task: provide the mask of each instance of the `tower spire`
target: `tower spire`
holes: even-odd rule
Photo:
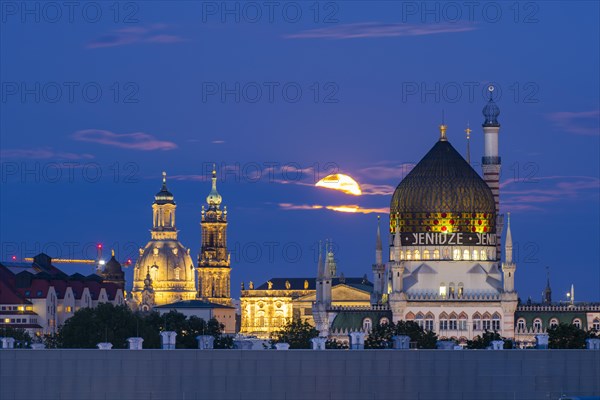
[[[324,271],[322,255],[322,243],[320,240],[318,243],[318,272],[317,277],[318,279],[322,279],[324,275]]]
[[[472,130],[470,128],[470,124],[468,121],[467,125],[467,129],[465,129],[467,142],[466,145],[466,158],[469,165],[471,164],[470,157],[470,134]]]
[[[378,216],[377,219],[377,226],[376,247],[376,260],[375,260],[377,265],[381,265],[382,263],[382,246],[380,228],[380,216]]]
[[[162,174],[162,190],[167,190],[166,182],[166,178],[167,174],[166,171],[163,171]]]
[[[217,179],[216,164],[213,163],[212,174],[212,187],[210,192],[206,199],[209,206],[209,208],[219,208],[222,201],[222,197],[217,190]]]
[[[543,293],[543,299],[542,299],[544,304],[551,304],[551,290],[549,278],[549,268],[547,265],[546,270],[547,279],[546,286]]]
[[[513,246],[511,230],[510,225],[510,213],[508,213],[507,228],[507,230],[505,242],[505,259],[507,264],[512,264],[513,262]]]

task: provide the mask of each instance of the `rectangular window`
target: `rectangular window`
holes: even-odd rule
[[[312,308],[308,307],[310,308],[305,308],[304,311],[304,315],[313,315],[312,310]]]
[[[486,330],[490,330],[491,326],[491,321],[489,320],[484,320],[483,323],[483,329]]]
[[[481,320],[474,320],[473,323],[473,330],[478,331],[482,330],[481,329]]]
[[[446,320],[441,320],[440,323],[440,330],[447,330],[448,328],[448,321]]]
[[[465,320],[459,320],[459,330],[464,331],[468,330],[467,329],[467,321]]]
[[[457,330],[457,321],[455,320],[450,320],[449,323],[449,329],[452,330]]]
[[[492,330],[494,330],[499,331],[500,329],[500,321],[498,320],[493,320],[492,323]]]

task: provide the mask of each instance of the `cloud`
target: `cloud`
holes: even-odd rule
[[[594,136],[600,135],[600,108],[599,110],[576,112],[558,112],[552,113],[547,116],[558,128],[570,133],[579,135]]]
[[[357,205],[317,205],[301,204],[283,203],[279,203],[279,208],[286,210],[320,210],[325,209],[338,212],[351,213],[363,213],[361,214],[378,213],[389,214],[389,209],[385,208],[364,208]]]
[[[39,148],[35,149],[7,149],[0,151],[0,157],[3,158],[26,159],[56,159],[71,160],[94,159],[93,155],[85,153],[80,154],[67,152],[59,152],[55,151],[51,148]]]
[[[577,200],[588,199],[594,196],[597,197],[600,186],[600,179],[596,177],[584,176],[549,176],[545,177],[536,177],[528,180],[518,179],[511,179],[501,182],[500,186],[501,190],[501,207],[507,211],[543,211],[547,209],[543,206],[549,203],[554,203],[566,200]]]
[[[119,134],[104,130],[92,129],[76,131],[72,136],[75,140],[102,144],[115,147],[129,149],[145,151],[162,150],[172,150],[178,147],[174,142],[158,140],[153,136],[147,133],[139,132],[123,134]]]
[[[223,144],[226,142],[223,140],[214,140],[210,142],[213,144]]]
[[[447,33],[451,33],[471,31],[476,29],[475,25],[470,23],[462,24],[443,23],[433,24],[417,24],[395,23],[369,22],[363,22],[359,23],[341,24],[330,27],[306,30],[298,33],[283,36],[288,39],[330,39],[334,40],[364,38],[399,37],[418,36]]]
[[[147,27],[132,27],[117,29],[99,37],[87,43],[86,47],[91,49],[98,48],[114,47],[142,43],[153,43],[164,44],[177,43],[186,40],[179,36],[161,32],[168,27],[164,24],[155,24]]]

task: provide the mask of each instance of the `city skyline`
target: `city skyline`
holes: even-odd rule
[[[167,184],[177,203],[179,238],[196,263],[200,247],[200,211],[210,187],[210,171],[216,162],[221,196],[229,211],[228,247],[232,254],[232,297],[238,297],[240,282],[263,282],[275,276],[313,276],[316,264],[316,242],[326,239],[334,240],[339,270],[349,276],[363,276],[374,262],[377,215],[381,215],[384,250],[388,241],[385,228],[393,191],[414,164],[436,143],[443,114],[450,143],[465,157],[466,149],[465,129],[471,129],[470,154],[473,167],[481,175],[480,159],[483,154],[482,114],[488,83],[498,88],[500,109],[501,213],[511,212],[518,269],[516,287],[522,300],[540,301],[548,266],[555,300],[562,300],[573,283],[577,302],[600,300],[598,211],[599,163],[598,28],[593,22],[599,6],[593,3],[539,4],[537,9],[504,10],[504,17],[495,22],[476,13],[473,20],[450,21],[440,8],[438,21],[385,2],[386,10],[342,4],[328,10],[322,3],[317,20],[308,5],[298,23],[283,18],[255,23],[232,20],[211,8],[182,3],[188,14],[162,3],[151,6],[139,4],[137,9],[122,9],[116,24],[114,10],[103,9],[105,18],[94,24],[86,20],[47,22],[41,8],[39,24],[3,9],[1,138],[2,162],[1,225],[2,259],[31,257],[41,250],[59,258],[75,247],[73,258],[94,256],[80,252],[84,245],[103,243],[106,253],[114,246],[120,261],[134,258],[150,237],[153,195],[160,189],[162,171],[167,171]],[[314,187],[318,180],[335,171],[354,177],[364,192],[360,196]],[[542,36],[555,45],[552,52],[542,52],[536,46]],[[356,204],[364,213],[339,212],[330,208]],[[8,38],[22,34],[28,48]],[[579,30],[561,30],[576,18]],[[586,63],[574,62],[582,50],[586,55]],[[131,267],[125,271],[128,289],[132,280]],[[102,95],[96,102],[91,91],[100,88]],[[132,12],[139,22],[123,23]],[[81,29],[78,36],[68,34],[74,25]],[[244,38],[252,39],[247,47],[238,46]],[[299,258],[282,250],[303,252]]]

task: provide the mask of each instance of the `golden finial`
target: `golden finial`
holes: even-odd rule
[[[440,141],[447,141],[446,133],[447,127],[445,124],[441,124],[439,127],[440,131]]]
[[[470,129],[470,125],[469,122],[466,130],[465,128],[465,131],[467,135],[467,139],[470,139],[470,133],[473,131]]]
[[[115,256],[115,252],[114,249],[111,249],[111,254],[113,258]]]
[[[166,173],[164,170],[162,173],[162,179],[164,185],[166,182]]]

